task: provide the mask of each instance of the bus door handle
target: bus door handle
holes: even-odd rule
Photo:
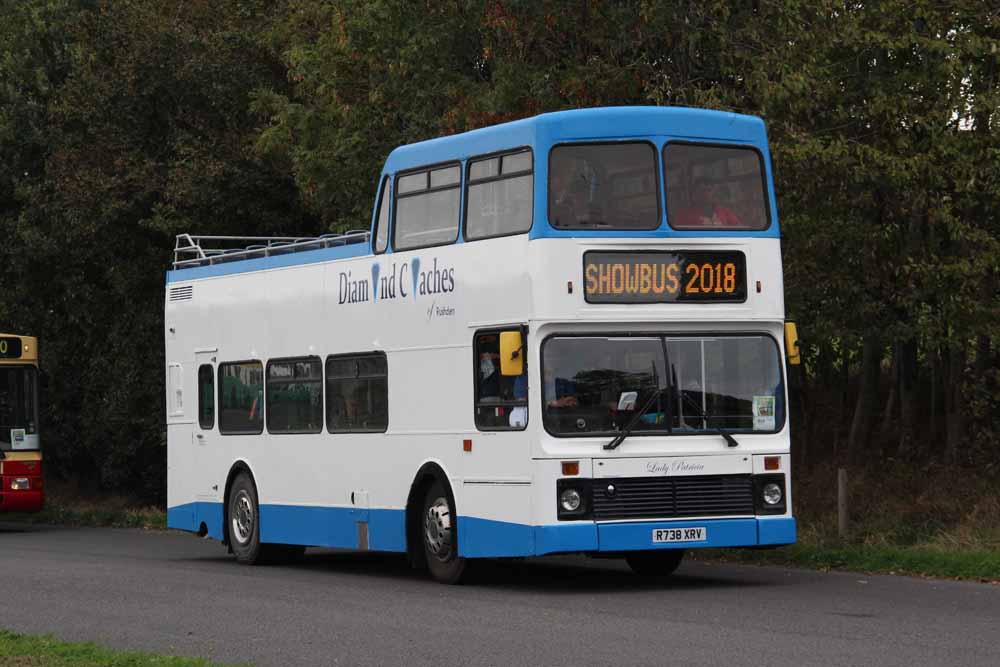
[[[204,440],[204,435],[200,433],[199,432],[196,436],[197,440],[203,442]]]

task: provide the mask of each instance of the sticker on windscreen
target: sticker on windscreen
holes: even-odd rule
[[[26,448],[26,429],[11,429],[10,434],[11,450],[20,450]]]
[[[754,430],[760,430],[773,431],[775,428],[775,398],[772,394],[771,396],[753,396],[752,406],[754,422],[753,426]]]

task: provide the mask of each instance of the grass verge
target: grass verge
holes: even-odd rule
[[[870,546],[850,544],[824,546],[800,543],[772,550],[715,549],[698,552],[697,559],[802,567],[826,571],[837,570],[972,580],[1000,584],[1000,551],[970,551],[948,552],[925,547]]]
[[[916,466],[892,462],[848,471],[849,535],[843,539],[837,534],[836,467],[822,466],[793,474],[793,509],[798,521],[798,544],[771,550],[710,550],[696,553],[696,557],[731,561],[796,566],[826,570],[835,569],[1000,582],[1000,482],[979,470],[944,466]]]
[[[8,665],[14,667],[75,667],[79,666],[126,667],[164,666],[169,667],[204,667],[214,664],[206,660],[112,650],[100,647],[92,643],[74,643],[60,641],[50,636],[22,635],[0,628],[0,665]]]
[[[128,498],[119,496],[101,497],[92,497],[78,493],[72,487],[55,484],[47,484],[44,509],[39,513],[2,515],[2,519],[26,523],[83,526],[155,529],[166,529],[166,513],[162,508],[151,506],[142,506]]]

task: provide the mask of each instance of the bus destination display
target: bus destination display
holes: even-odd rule
[[[20,358],[22,354],[22,343],[20,338],[12,337],[0,337],[0,358]]]
[[[615,252],[593,251],[585,252],[583,270],[586,301],[590,303],[663,303],[686,302],[744,302],[747,296],[745,255],[738,251],[698,251],[679,250],[666,252]]]

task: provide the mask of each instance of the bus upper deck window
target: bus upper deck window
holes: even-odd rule
[[[457,165],[417,172],[398,177],[396,190],[395,219],[393,227],[393,246],[395,250],[406,250],[448,244],[457,240],[459,223],[461,168]]]
[[[378,202],[378,216],[376,224],[374,250],[377,254],[383,252],[387,249],[388,241],[389,207],[389,197],[386,195],[389,188],[389,179],[387,177],[383,179]]]
[[[769,226],[769,219],[762,156],[754,148],[668,142],[664,148],[664,169],[666,185],[667,218],[670,225],[676,229],[754,230],[763,230]]]
[[[550,153],[548,209],[549,221],[554,228],[569,229],[650,230],[660,226],[660,216],[656,152],[652,144],[645,142],[620,142],[612,143],[566,144],[554,147]]]
[[[532,157],[530,149],[517,152],[483,159],[472,159],[469,164],[469,176],[467,189],[466,222],[465,236],[468,241],[528,232],[532,224],[533,192]]]

